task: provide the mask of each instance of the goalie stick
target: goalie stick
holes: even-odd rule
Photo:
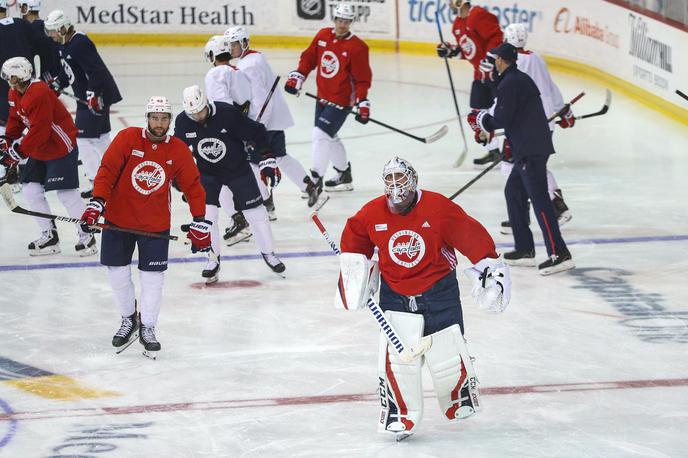
[[[44,218],[78,224],[84,223],[80,219],[50,214],[28,210],[21,207],[17,204],[12,194],[11,186],[5,182],[0,188],[0,193],[3,199],[12,212],[25,215]],[[88,227],[106,230],[111,230],[145,236],[153,238],[158,238],[177,241],[177,236],[142,231],[118,227],[100,223]]]
[[[452,76],[451,74],[449,62],[446,55],[443,60],[444,60],[449,81],[452,96],[459,123],[464,146],[459,156],[454,164],[454,167],[458,167],[462,165],[467,155],[468,148],[467,141],[459,108]],[[439,3],[438,8],[435,13],[435,19],[441,44],[445,42],[444,41],[439,18]]]
[[[407,363],[426,352],[432,344],[432,340],[431,336],[424,336],[416,349],[404,344],[399,336],[392,326],[386,318],[383,311],[375,301],[372,295],[370,295],[367,302],[368,308],[371,312],[381,330],[385,335],[388,341],[398,354],[401,360]],[[341,252],[335,241],[330,236],[326,229],[319,218],[317,212],[312,212],[311,218],[334,253],[339,256]]]
[[[427,144],[435,142],[446,135],[448,131],[448,127],[444,125],[436,132],[427,137],[422,137],[416,136],[405,131],[369,117],[369,121],[406,136]],[[313,94],[306,92],[306,96],[317,100],[327,105],[340,110],[347,110],[348,108],[325,99],[320,98]],[[355,111],[351,110],[353,114],[359,114]]]

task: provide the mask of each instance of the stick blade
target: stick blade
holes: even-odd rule
[[[0,186],[0,194],[8,207],[13,211],[18,205],[14,199],[11,187],[8,183],[5,183]]]
[[[424,139],[424,142],[427,144],[432,143],[436,141],[445,136],[448,132],[448,127],[444,124],[438,131],[429,136]]]
[[[452,167],[456,168],[460,167],[464,162],[467,156],[467,152],[468,150],[466,146],[465,145],[462,151]]]

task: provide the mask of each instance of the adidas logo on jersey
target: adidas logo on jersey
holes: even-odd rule
[[[221,133],[227,133],[227,130],[223,128],[222,128],[220,132]]]
[[[421,227],[424,228],[429,228],[431,227],[427,221],[425,221]]]

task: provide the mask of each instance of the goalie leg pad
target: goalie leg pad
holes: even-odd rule
[[[455,324],[436,333],[432,334],[432,347],[424,354],[432,377],[435,390],[441,410],[449,420],[453,420],[468,417],[480,409],[480,400],[478,388],[478,382],[462,335],[459,326]]]
[[[379,390],[381,409],[378,427],[378,432],[389,432],[398,436],[410,434],[421,421],[423,408],[423,396],[421,378],[422,356],[406,364],[400,360],[394,349],[390,347],[385,336],[382,332],[380,338],[378,366]],[[423,336],[424,320],[422,315],[402,312],[386,311],[385,315],[406,345],[417,346]]]
[[[367,299],[378,290],[379,279],[379,267],[377,262],[369,260],[365,255],[358,253],[343,252],[339,257],[340,263],[340,273],[337,290],[335,296],[335,306],[339,308],[343,308],[347,310],[353,310],[367,307]]]

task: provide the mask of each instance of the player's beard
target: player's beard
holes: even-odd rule
[[[155,128],[151,128],[149,125],[147,129],[147,134],[148,134],[151,141],[161,141],[165,138],[168,131],[169,131],[169,127],[167,128],[159,127]]]
[[[403,216],[409,213],[415,206],[417,198],[417,194],[416,191],[413,191],[401,202],[397,204],[392,202],[388,196],[386,199],[388,208],[391,213],[401,215]]]

